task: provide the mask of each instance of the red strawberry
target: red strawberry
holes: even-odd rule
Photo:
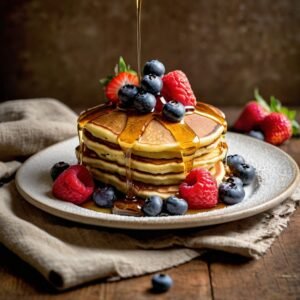
[[[164,98],[168,101],[175,100],[182,103],[183,105],[188,106],[195,106],[196,104],[196,98],[191,88],[191,86],[186,76],[183,72],[179,70],[176,70],[171,72],[162,77],[163,84],[163,87],[161,93]]]
[[[215,179],[210,172],[205,169],[201,168],[194,168],[188,175],[183,183],[179,187],[179,193],[181,197],[187,201],[190,209],[196,209],[209,208],[213,207],[217,204],[218,200],[218,190],[217,183]]]
[[[248,132],[255,128],[257,128],[261,122],[265,117],[268,113],[266,109],[258,103],[254,101],[252,101],[247,104],[237,120],[233,126],[236,131],[243,132]]]
[[[94,184],[93,179],[90,173],[86,167],[82,165],[73,165],[61,173],[53,183],[52,192],[55,197],[61,200],[71,202],[78,205],[83,203],[89,199],[92,194],[94,190]]]
[[[265,137],[265,141],[270,143],[274,145],[279,145],[290,138],[292,135],[292,126],[290,120],[282,113],[274,112],[266,116],[262,122],[260,127],[263,132]]]
[[[105,94],[107,98],[107,99],[115,103],[119,101],[118,96],[118,92],[120,88],[126,84],[138,85],[139,84],[139,80],[137,75],[130,72],[121,72],[110,80],[108,84],[105,87]]]

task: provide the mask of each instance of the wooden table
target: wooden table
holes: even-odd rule
[[[150,292],[151,275],[143,276],[112,283],[107,283],[103,281],[98,281],[61,293],[54,291],[40,274],[0,244],[0,300],[19,299],[68,299],[73,300],[82,299],[86,300],[115,299],[125,300],[156,299],[237,299],[300,299],[300,258],[299,254],[300,244],[299,234],[300,230],[300,210],[298,209],[291,218],[290,224],[279,237],[265,256],[258,261],[250,260],[237,256],[214,251],[183,265],[169,269],[165,272],[173,277],[175,284],[171,290],[163,294],[154,294]],[[280,148],[286,151],[300,164],[300,138],[291,140]],[[223,109],[227,115],[228,120],[234,120],[238,111],[237,109]]]

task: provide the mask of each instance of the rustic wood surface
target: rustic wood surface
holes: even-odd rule
[[[300,210],[298,209],[291,218],[289,225],[275,242],[266,255],[258,261],[250,260],[237,256],[214,251],[183,265],[169,269],[165,272],[172,276],[175,283],[171,290],[163,294],[154,294],[150,292],[151,274],[135,278],[109,283],[102,281],[96,281],[71,290],[60,293],[54,290],[40,274],[0,244],[0,300],[21,299],[48,299],[63,300],[116,299],[124,300],[141,299],[222,299],[300,299],[300,259],[299,255],[300,243],[299,235],[300,227]],[[300,138],[294,138],[280,148],[287,152],[300,164]],[[229,120],[233,120],[237,113],[237,109],[224,109]]]

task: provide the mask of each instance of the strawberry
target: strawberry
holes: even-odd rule
[[[273,112],[264,118],[264,119],[261,123],[261,129],[263,132],[265,137],[265,141],[270,143],[274,145],[279,145],[286,141],[287,140],[292,136],[292,126],[290,120],[282,113],[277,112]]]
[[[119,102],[118,96],[118,92],[121,87],[127,84],[131,84],[137,86],[139,83],[139,79],[136,72],[130,68],[130,66],[125,63],[124,59],[121,56],[118,63],[115,68],[115,75],[111,75],[98,81],[104,88],[105,94],[107,99],[115,103]]]
[[[296,111],[289,109],[281,105],[281,102],[273,96],[270,97],[270,104],[269,106],[259,93],[257,89],[255,89],[254,94],[256,101],[252,101],[247,104],[238,119],[235,123],[233,127],[236,131],[245,132],[249,132],[255,129],[260,129],[265,133],[267,132],[268,137],[265,137],[265,141],[278,145],[293,135],[298,135],[300,131],[299,124],[295,121],[296,115]],[[274,115],[271,113],[278,113],[283,116]],[[269,118],[267,118],[270,114],[273,115]],[[269,130],[267,127],[273,128]],[[291,123],[288,126],[287,122]],[[271,123],[273,119],[274,123]]]
[[[176,70],[171,72],[162,77],[163,85],[163,87],[161,93],[164,98],[168,101],[175,100],[182,103],[185,106],[195,106],[196,104],[196,98],[189,82],[186,75],[181,71],[180,70]]]
[[[138,76],[134,74],[127,72],[121,72],[116,76],[106,85],[105,90],[105,94],[107,99],[115,103],[119,101],[118,94],[119,89],[123,86],[127,84],[138,85],[139,81]]]
[[[64,201],[71,202],[75,204],[81,204],[85,202],[89,199],[92,194],[94,190],[94,184],[92,176],[86,167],[82,165],[73,165],[61,173],[56,179],[53,184],[52,191],[53,195],[57,198]]]
[[[268,113],[266,109],[260,104],[258,102],[252,101],[245,106],[245,107],[237,120],[234,124],[233,127],[236,131],[241,132],[248,132],[258,127],[261,122],[265,117]]]
[[[179,193],[182,198],[187,201],[188,205],[190,209],[196,209],[209,208],[213,207],[217,204],[218,200],[218,189],[216,179],[212,176],[210,172],[205,169],[201,168],[194,168],[188,175],[183,183],[179,187]]]

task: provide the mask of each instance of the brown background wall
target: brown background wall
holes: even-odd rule
[[[300,104],[300,0],[209,0],[144,0],[142,27],[143,34],[142,55],[143,61],[153,58],[157,58],[165,63],[167,70],[178,68],[187,73],[198,99],[204,99],[216,105],[228,105],[244,103],[252,97],[254,87],[258,87],[265,96],[273,94],[284,100],[285,104]],[[110,73],[120,54],[135,68],[136,67],[135,12],[135,0],[1,0],[0,8],[0,101],[17,98],[25,98],[45,96],[58,98],[73,107],[94,105],[103,100],[103,95],[98,84],[98,79]]]

